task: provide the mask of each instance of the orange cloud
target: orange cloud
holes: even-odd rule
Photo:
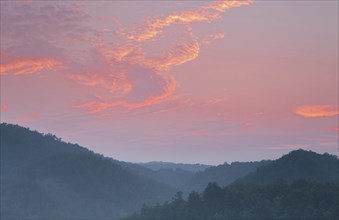
[[[339,114],[339,110],[338,107],[336,107],[329,105],[315,105],[311,106],[302,106],[297,108],[295,112],[298,115],[308,118],[326,117],[330,117],[335,116]]]
[[[200,50],[200,45],[198,41],[194,40],[193,42],[189,43],[182,43],[177,46],[174,50],[170,51],[162,56],[158,57],[159,58],[151,59],[147,60],[147,59],[141,61],[144,65],[155,69],[160,72],[167,71],[173,66],[177,66],[193,60],[197,58],[199,56]]]
[[[128,35],[127,38],[132,41],[136,41],[141,42],[151,40],[153,39],[163,32],[163,29],[172,25],[176,24],[185,25],[193,23],[202,22],[209,22],[220,18],[222,13],[223,13],[229,9],[242,6],[248,5],[254,1],[252,0],[245,0],[241,1],[233,0],[229,0],[227,1],[217,1],[206,5],[200,8],[193,10],[188,10],[181,12],[176,12],[169,15],[163,18],[158,18],[148,21],[146,27],[141,28],[134,33]]]
[[[229,9],[237,7],[239,7],[243,6],[248,5],[254,2],[254,0],[240,0],[242,1],[234,0],[229,0],[225,1],[216,1],[202,8],[207,9],[213,9],[220,12],[224,12]]]
[[[208,45],[209,43],[210,45],[212,40],[224,39],[225,35],[222,33],[218,33],[220,34],[214,34],[208,35],[207,39],[206,39],[202,41],[203,43]]]
[[[100,86],[106,88],[109,92],[113,92],[117,95],[122,95],[126,94],[132,90],[132,86],[129,82],[122,80],[117,80],[117,79],[113,77],[109,78],[109,77],[102,76],[99,74],[85,74],[87,73],[80,74],[72,73],[68,73],[67,76],[69,79],[74,81],[82,85],[91,87]]]
[[[6,64],[0,66],[0,75],[6,75],[9,73],[13,73],[13,75],[24,75],[31,74],[42,71],[43,70],[51,70],[61,66],[61,62],[51,58],[43,58],[41,59],[22,59],[14,61],[10,63]]]
[[[116,50],[112,51],[113,55],[117,60],[121,61],[128,55],[133,51],[133,46],[131,45],[126,45],[121,47]]]
[[[104,80],[97,75],[93,74],[95,75],[78,74],[68,74],[67,77],[72,80],[77,81],[77,83],[82,84],[80,85],[91,86],[96,86],[102,84],[104,84]]]
[[[2,112],[8,112],[9,110],[9,106],[6,104],[1,104],[1,109],[0,107],[1,111]]]
[[[170,95],[175,91],[176,87],[176,82],[173,77],[172,77],[167,80],[165,85],[162,89],[162,93],[161,94],[152,96],[140,102],[117,101],[108,102],[102,101],[92,101],[88,102],[78,105],[74,106],[77,108],[85,108],[87,109],[87,113],[92,114],[96,114],[105,111],[114,107],[123,107],[129,109],[127,110],[132,110],[136,109],[150,106],[158,104],[164,101],[169,99]]]

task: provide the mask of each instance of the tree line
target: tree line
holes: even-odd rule
[[[135,213],[124,220],[162,220],[169,219],[192,220],[253,219],[338,219],[338,203],[339,187],[338,183],[323,183],[311,182],[300,179],[290,184],[281,179],[273,183],[265,185],[261,185],[234,183],[225,187],[221,187],[214,183],[209,183],[203,192],[199,193],[194,191],[190,193],[187,199],[184,199],[182,192],[177,192],[171,202],[166,202],[162,205],[158,204],[154,206],[143,206],[139,213]]]

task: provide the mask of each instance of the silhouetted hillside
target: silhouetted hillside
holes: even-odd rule
[[[202,191],[206,187],[209,182],[215,182],[221,186],[225,186],[231,183],[237,179],[246,175],[251,172],[256,170],[257,167],[269,163],[269,161],[263,161],[259,162],[234,162],[230,164],[225,163],[221,165],[210,167],[205,170],[201,172],[197,172],[185,186],[184,188],[183,188],[185,192],[189,192],[193,190],[198,191]]]
[[[113,160],[94,153],[78,145],[63,142],[58,138],[51,134],[44,135],[16,125],[1,124],[1,219],[32,219],[36,218],[41,219],[110,219],[122,216],[141,207],[143,203],[152,204],[163,201],[173,195],[173,190],[169,187],[144,177],[136,175],[113,162]]]
[[[249,174],[245,177],[238,180],[240,182],[244,183],[248,183],[263,184],[272,183],[278,179],[282,179],[289,183],[301,178],[309,181],[322,182],[338,182],[338,159],[336,156],[332,155],[326,153],[321,155],[311,151],[300,150],[296,150],[291,152],[272,162],[264,166],[259,167],[255,172]]]

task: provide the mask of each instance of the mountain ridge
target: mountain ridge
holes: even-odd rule
[[[262,184],[272,183],[278,179],[282,179],[289,183],[290,183],[298,179],[304,179],[308,181],[325,182],[338,182],[338,175],[339,160],[337,156],[328,154],[329,153],[319,154],[312,151],[302,150],[304,149],[299,149],[290,152],[276,160],[274,160],[264,166],[258,167],[255,172],[250,173],[247,175],[237,180],[238,181],[243,183]]]
[[[65,143],[55,136],[50,134],[44,134],[15,125],[1,123],[1,218],[29,218],[52,219],[101,219],[118,218],[139,208],[143,203],[153,203],[165,201],[172,195],[175,190],[167,185],[142,176],[138,176],[119,165],[113,162],[111,158],[104,157],[76,144]]]

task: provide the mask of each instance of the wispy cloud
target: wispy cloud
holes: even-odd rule
[[[177,66],[183,64],[187,62],[195,59],[199,56],[200,50],[200,44],[195,39],[193,42],[185,43],[180,44],[175,50],[168,52],[165,56],[158,59],[158,62],[156,66],[161,70],[164,69],[168,69],[173,66]]]
[[[24,75],[41,72],[42,71],[50,70],[54,70],[61,67],[62,63],[52,58],[43,58],[41,59],[29,59],[17,60],[0,66],[0,75],[6,75],[11,73],[16,76],[19,75]]]
[[[207,39],[204,40],[203,43],[208,45],[209,43],[210,45],[213,40],[221,39],[224,39],[225,38],[225,34],[221,33],[217,33],[219,34],[214,34],[208,35]]]
[[[83,108],[87,109],[87,113],[94,114],[109,110],[115,107],[123,107],[129,110],[133,110],[158,104],[167,99],[174,91],[176,87],[176,83],[173,78],[166,81],[166,83],[162,88],[162,93],[155,95],[149,96],[149,98],[143,99],[139,102],[135,102],[123,100],[109,102],[105,101],[90,101],[82,104],[76,105],[74,106],[77,108]]]
[[[130,33],[126,34],[129,40],[142,42],[152,40],[162,33],[164,29],[173,25],[189,25],[193,23],[208,22],[221,18],[221,14],[229,9],[246,5],[248,5],[254,1],[250,0],[244,0],[240,1],[234,0],[228,1],[218,1],[207,4],[199,8],[191,10],[187,10],[180,12],[175,12],[168,15],[162,18],[158,18],[148,19],[144,27],[140,27]]]
[[[220,18],[223,13],[232,8],[248,5],[254,1],[250,0],[239,1],[230,0],[210,2],[198,8],[170,13],[164,16],[155,16],[145,19],[144,24],[131,30],[128,25],[124,25],[118,21],[120,30],[114,30],[93,25],[102,22],[85,11],[86,7],[49,2],[45,3],[38,2],[22,5],[22,3],[4,4],[4,10],[1,36],[5,46],[1,48],[1,55],[5,54],[6,58],[1,63],[1,76],[11,75],[18,76],[53,70],[57,70],[73,82],[86,87],[97,88],[98,94],[91,94],[91,97],[101,97],[96,99],[84,100],[73,107],[82,108],[91,114],[110,115],[108,111],[119,107],[128,111],[157,105],[175,100],[174,94],[177,87],[176,79],[170,72],[172,67],[181,65],[195,59],[200,55],[202,46],[210,44],[214,40],[224,38],[224,34],[212,34],[199,38],[193,34],[193,24],[211,22]],[[178,25],[184,27],[179,38],[170,39],[175,43],[155,53],[150,52],[149,48],[156,48],[154,44],[160,35],[164,36],[174,29],[166,29],[172,26],[176,29]]]
[[[310,118],[327,117],[331,117],[335,116],[339,114],[339,108],[335,106],[327,105],[313,105],[309,106],[304,106],[298,107],[295,111],[296,114],[306,118]]]

